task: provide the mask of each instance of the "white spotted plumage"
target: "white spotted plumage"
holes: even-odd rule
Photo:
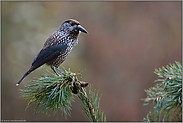
[[[56,67],[60,66],[60,64],[64,62],[68,55],[76,44],[78,44],[78,38],[77,40],[79,33],[76,35],[71,35],[71,30],[67,30],[65,29],[69,28],[69,24],[65,23],[64,23],[62,27],[62,24],[56,32],[55,32],[51,35],[50,35],[44,44],[43,49],[45,49],[51,46],[53,46],[57,44],[61,44],[59,43],[64,42],[64,44],[67,44],[67,48],[64,52],[60,53],[60,55],[53,61],[52,65]],[[60,29],[62,29],[63,27],[63,30],[59,30]]]

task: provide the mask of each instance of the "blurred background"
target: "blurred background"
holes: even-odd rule
[[[72,103],[72,112],[71,117],[64,118],[64,116],[47,116],[42,113],[32,113],[35,111],[30,107],[25,111],[27,102],[18,94],[18,90],[24,87],[28,81],[32,80],[40,74],[44,74],[48,70],[52,71],[49,67],[44,66],[30,74],[22,83],[18,88],[15,85],[29,68],[34,58],[42,47],[46,39],[67,19],[72,18],[78,20],[81,24],[90,34],[82,33],[79,38],[79,43],[72,51],[64,63],[60,67],[70,68],[72,72],[78,72],[82,70],[86,81],[93,85],[95,89],[99,91],[102,96],[100,103],[101,110],[107,115],[107,121],[141,121],[149,111],[151,107],[147,106],[143,106],[144,102],[140,99],[147,97],[143,90],[155,85],[154,81],[158,78],[153,72],[155,68],[158,68],[177,61],[182,62],[181,55],[181,30],[182,2],[7,2],[3,1],[1,4],[1,52],[2,59],[1,84],[1,120],[8,120],[44,121],[88,121],[80,107],[79,101],[75,96],[75,102]]]

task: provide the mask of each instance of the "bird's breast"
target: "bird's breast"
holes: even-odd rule
[[[64,51],[60,52],[60,55],[50,64],[56,67],[59,67],[65,60],[75,45],[79,44],[78,43],[77,37],[73,37],[68,35],[63,32],[56,32],[52,34],[47,40],[44,45],[43,49],[45,49],[49,47],[53,47],[55,45],[61,44],[62,42],[62,45],[67,45],[67,47]]]

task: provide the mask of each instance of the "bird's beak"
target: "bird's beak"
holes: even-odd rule
[[[89,33],[80,25],[79,24],[76,28],[82,32],[87,33]]]

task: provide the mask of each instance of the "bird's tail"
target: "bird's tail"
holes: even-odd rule
[[[26,76],[30,74],[33,70],[35,70],[32,66],[24,75],[16,85],[16,86],[20,86],[19,85]]]

